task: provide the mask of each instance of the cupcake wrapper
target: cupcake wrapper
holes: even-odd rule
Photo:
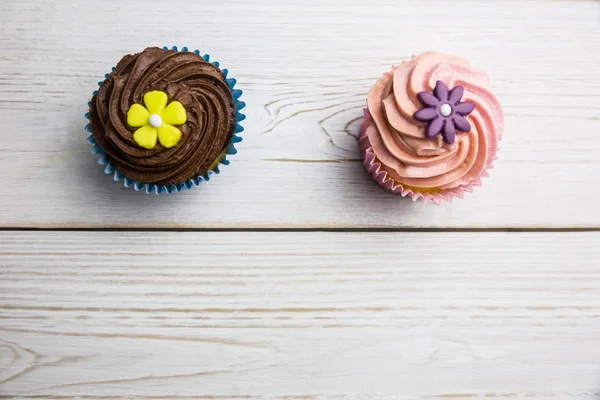
[[[431,201],[437,205],[441,205],[445,201],[450,203],[454,197],[463,198],[465,192],[472,192],[474,187],[482,185],[481,178],[489,176],[487,170],[493,168],[492,162],[488,163],[485,169],[479,177],[468,184],[459,186],[451,189],[440,189],[439,191],[431,193],[427,192],[423,193],[411,187],[405,187],[401,184],[397,182],[386,172],[381,163],[377,160],[366,132],[368,127],[374,123],[367,107],[364,110],[364,117],[360,129],[359,144],[364,167],[378,184],[390,192],[406,197],[410,197],[413,201],[422,200],[425,204]]]
[[[168,186],[139,182],[129,178],[118,172],[116,168],[112,166],[105,153],[96,143],[93,134],[87,137],[86,141],[92,145],[90,152],[98,157],[98,164],[103,165],[105,174],[112,175],[115,182],[123,181],[124,186],[128,188],[132,186],[135,191],[142,191],[148,194],[154,193],[158,195],[164,193],[169,194],[191,189],[192,187],[200,185],[203,181],[209,181],[213,174],[220,174],[220,165],[229,165],[230,161],[226,157],[238,153],[235,144],[243,140],[240,134],[244,129],[240,124],[246,117],[240,111],[247,105],[239,99],[244,91],[234,88],[237,81],[233,78],[228,78],[228,70],[220,67],[218,61],[213,61],[212,64],[221,69],[225,77],[226,82],[232,93],[236,110],[236,123],[233,135],[229,144],[224,154],[214,168],[205,174],[175,185]],[[180,51],[176,46],[172,46],[172,50],[185,52],[189,51],[187,47],[182,47]],[[84,128],[86,132],[92,133],[91,126],[89,123]],[[203,59],[208,62],[210,61],[210,56],[204,53]],[[200,55],[199,50],[193,50],[194,53]],[[90,119],[89,113],[85,114],[86,119]],[[98,86],[101,86],[103,82],[98,82]],[[168,47],[163,47],[163,50],[168,50]],[[104,77],[106,78],[110,77],[108,73]],[[98,93],[94,90],[93,95]],[[89,108],[91,103],[87,103]]]

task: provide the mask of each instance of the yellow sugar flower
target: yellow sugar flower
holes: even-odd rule
[[[168,95],[164,92],[155,90],[145,93],[143,99],[146,107],[136,103],[131,106],[127,113],[127,122],[131,127],[138,128],[133,135],[133,139],[141,148],[152,149],[156,146],[157,138],[161,145],[166,148],[170,148],[176,145],[180,141],[182,134],[181,130],[173,125],[183,125],[187,120],[186,110],[179,101],[173,101],[167,105],[168,99]]]

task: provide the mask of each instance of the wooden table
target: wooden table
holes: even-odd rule
[[[0,398],[65,399],[137,398],[144,399],[474,399],[503,398],[600,399],[600,3],[595,1],[337,0],[266,1],[21,0],[1,2],[0,20]],[[244,141],[221,175],[203,187],[171,196],[146,195],[123,187],[104,175],[84,140],[86,102],[97,83],[122,55],[152,45],[189,46],[210,54],[236,77],[247,101]],[[488,73],[506,114],[505,139],[490,178],[463,200],[439,207],[389,195],[373,183],[360,163],[356,138],[366,95],[373,82],[393,64],[430,48],[461,55]]]

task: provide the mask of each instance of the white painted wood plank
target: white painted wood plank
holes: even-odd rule
[[[222,233],[17,232],[1,232],[0,237],[0,396],[13,398],[102,398],[106,396],[136,398],[260,399],[325,399],[510,398],[597,399],[600,394],[600,345],[600,233]]]
[[[329,227],[383,226],[412,227],[599,227],[600,125],[600,44],[599,3],[594,1],[514,1],[474,2],[465,0],[395,1],[340,1],[330,0],[285,2],[261,1],[85,1],[85,7],[74,1],[22,0],[0,4],[0,218],[0,226],[137,227]],[[229,167],[206,187],[176,196],[155,198],[121,188],[102,173],[84,140],[86,102],[97,81],[123,54],[157,44],[189,45],[210,53],[237,77],[248,104],[245,139]],[[462,55],[489,73],[506,113],[506,133],[497,167],[474,194],[447,207],[424,206],[390,195],[373,184],[360,163],[356,138],[361,111],[371,84],[392,64],[429,48]]]

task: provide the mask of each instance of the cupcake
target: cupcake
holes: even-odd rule
[[[360,134],[359,141],[364,166],[376,182],[390,192],[426,202],[431,201],[439,205],[445,200],[449,202],[455,197],[463,198],[463,193],[472,191],[473,186],[481,186],[481,177],[485,177],[495,159],[503,129],[503,115],[501,107],[491,91],[487,75],[475,69],[465,60],[458,57],[430,51],[394,67],[380,78],[369,92]]]
[[[99,163],[105,165],[105,172],[112,175],[116,181],[123,180],[125,185],[151,193],[170,193],[191,188],[210,178],[211,173],[219,173],[219,163],[227,165],[226,154],[236,154],[234,143],[241,141],[237,134],[243,130],[238,123],[245,118],[239,111],[245,106],[239,99],[242,92],[234,89],[235,79],[227,79],[227,70],[221,70],[217,62],[210,63],[208,55],[201,56],[198,51],[190,52],[184,47],[180,53],[175,47],[171,49],[153,47],[144,49],[141,53],[125,55],[105,78],[89,104],[89,125],[85,128],[93,134],[87,140],[93,144],[92,153],[99,155]]]

